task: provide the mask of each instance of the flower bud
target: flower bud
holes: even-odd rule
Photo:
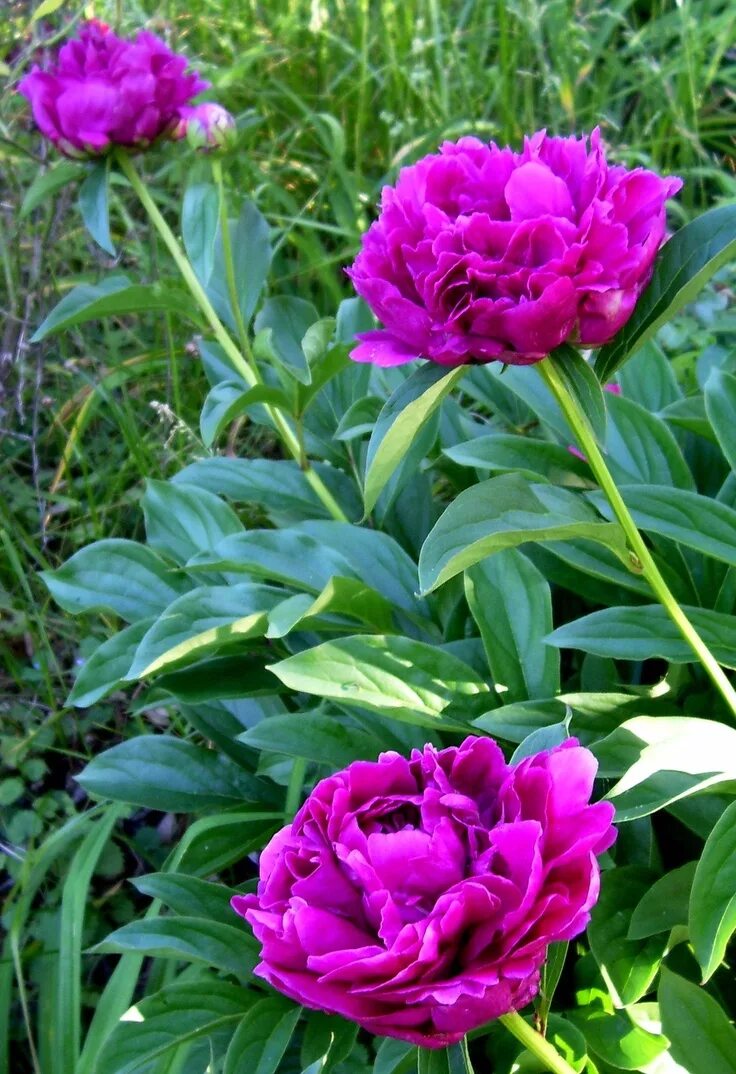
[[[207,152],[229,149],[233,146],[237,135],[234,117],[222,106],[213,102],[206,102],[196,106],[183,109],[180,121],[172,135],[174,139],[186,138],[190,146],[198,151]]]

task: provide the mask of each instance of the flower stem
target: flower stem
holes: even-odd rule
[[[574,1070],[548,1041],[530,1025],[526,1022],[518,1012],[512,1012],[498,1019],[512,1035],[541,1061],[552,1074],[575,1074]]]
[[[637,527],[617,487],[598,446],[587,417],[568,390],[551,361],[546,359],[537,364],[537,369],[559,404],[597,480],[626,536],[630,549],[639,561],[641,572],[670,617],[699,660],[731,711],[736,717],[736,691],[711,651],[688,618],[669,589]]]
[[[250,363],[236,345],[223,325],[178,241],[155,203],[129,155],[120,151],[117,156],[118,162],[171,255],[191,293],[208,322],[217,341],[221,346],[232,366],[250,388],[262,382],[254,363]],[[318,474],[302,457],[299,441],[284,415],[277,409],[268,405],[264,405],[285,446],[294,459],[301,464],[305,478],[332,518],[338,521],[348,521],[347,517]],[[247,354],[253,359],[248,345]]]

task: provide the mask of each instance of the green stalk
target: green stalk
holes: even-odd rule
[[[116,154],[118,162],[171,255],[184,280],[210,326],[217,341],[223,349],[232,366],[251,388],[262,381],[254,366],[250,365],[225,329],[178,241],[155,203],[129,155],[123,151]],[[308,463],[304,464],[298,440],[288,422],[279,410],[268,405],[264,405],[285,446],[294,459],[301,464],[306,480],[334,520],[347,522],[347,517],[319,476]]]
[[[522,1018],[518,1011],[499,1017],[499,1020],[505,1027],[524,1047],[538,1058],[552,1074],[575,1074],[574,1070],[548,1041]]]
[[[641,572],[665,610],[697,657],[734,716],[736,716],[736,691],[711,651],[689,620],[666,584],[623,499],[605,462],[587,418],[567,388],[551,361],[545,360],[537,364],[537,369],[559,404],[601,488],[608,500],[618,521],[625,533],[629,546],[641,565]]]

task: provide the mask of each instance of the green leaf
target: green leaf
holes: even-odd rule
[[[416,1061],[417,1051],[410,1043],[393,1038],[383,1038],[377,1048],[373,1074],[413,1074],[416,1069]]]
[[[322,1011],[306,1011],[306,1024],[302,1042],[300,1060],[302,1067],[308,1067],[316,1062],[318,1074],[328,1074],[338,1064],[342,1063],[350,1054],[353,1049],[359,1027],[354,1023],[338,1015],[328,1015]]]
[[[628,937],[633,940],[640,939],[662,932],[668,932],[680,925],[687,925],[689,899],[696,863],[690,862],[661,876],[642,897],[631,916]]]
[[[109,221],[109,159],[95,163],[80,187],[78,198],[78,206],[85,226],[92,237],[101,248],[112,257],[116,257],[116,251],[111,239]]]
[[[84,547],[56,570],[41,572],[41,576],[54,599],[64,610],[73,614],[95,610],[110,610],[125,620],[131,622],[158,614],[178,596],[189,588],[188,581],[172,570],[150,549],[136,542],[120,539],[106,539]]]
[[[301,1008],[283,998],[270,996],[260,1000],[246,1013],[235,1032],[226,1055],[223,1074],[275,1074],[290,1041],[301,1013]]]
[[[682,400],[682,394],[673,366],[655,339],[651,339],[629,359],[621,370],[618,379],[625,397],[632,399],[649,411],[662,416],[661,412],[674,403]]]
[[[266,220],[254,203],[247,199],[243,202],[232,237],[234,269],[241,315],[245,324],[248,324],[255,310],[268,275],[273,254],[270,239],[270,229]]]
[[[225,380],[214,386],[206,397],[200,416],[200,430],[203,441],[207,447],[211,447],[223,430],[237,418],[252,407],[264,404],[274,405],[289,414],[291,405],[283,390],[260,384],[244,391],[242,382]]]
[[[198,183],[187,187],[182,202],[181,225],[182,237],[187,255],[201,284],[206,287],[213,272],[218,221],[219,200],[216,186],[211,183]]]
[[[471,668],[458,659],[431,646],[408,638],[393,636],[353,636],[327,642],[271,665],[270,670],[290,689],[337,700],[343,705],[355,705],[422,726],[438,726],[444,709],[464,696],[487,692],[488,688]]]
[[[235,643],[240,645],[251,638],[264,635],[268,625],[268,610],[284,597],[281,591],[264,586],[244,583],[239,585],[201,587],[193,590],[174,601],[151,627],[140,643],[126,677],[131,680],[143,678],[192,663]]]
[[[245,928],[191,916],[173,916],[160,918],[146,918],[131,922],[116,930],[93,948],[93,952],[102,954],[134,952],[152,957],[200,962],[246,980],[257,962],[259,945]]]
[[[358,759],[376,758],[383,748],[380,737],[353,725],[348,725],[336,715],[328,715],[318,710],[272,716],[262,721],[239,736],[239,740],[256,749],[305,759],[338,770]]]
[[[300,520],[326,517],[328,512],[311,488],[298,464],[292,460],[246,459],[215,457],[196,461],[177,473],[173,479],[174,484],[194,485],[236,501],[254,503],[263,507],[276,525],[284,527]],[[339,470],[331,466],[316,464],[313,468],[345,508],[355,516],[359,513],[355,488],[351,480]]]
[[[237,1024],[247,1009],[256,1001],[257,993],[228,983],[211,975],[198,981],[170,985],[160,992],[139,1001],[128,1017],[116,1022],[94,1067],[94,1074],[139,1074],[143,1069],[161,1071],[171,1068],[149,1065],[188,1042]]]
[[[657,935],[639,940],[628,939],[630,918],[635,908],[657,877],[649,871],[636,866],[623,866],[604,872],[601,879],[601,894],[591,913],[588,935],[591,948],[616,1007],[626,1006],[635,1002],[648,992],[657,973],[667,945],[667,935]]]
[[[82,323],[108,316],[119,316],[154,311],[170,312],[189,320],[196,310],[186,292],[160,284],[132,284],[126,276],[112,275],[98,284],[81,284],[66,294],[48,315],[31,338],[32,343],[39,342],[48,336]]]
[[[295,629],[305,630],[315,627],[328,616],[338,615],[358,620],[380,633],[393,631],[393,607],[387,599],[358,579],[332,576],[315,600],[304,600],[302,595],[289,599],[289,612],[284,621],[285,602],[273,611],[269,617],[268,638],[281,637]]]
[[[158,872],[131,879],[132,883],[139,892],[158,900],[178,914],[205,918],[232,925],[235,920],[230,901],[233,896],[238,894],[237,890],[218,883],[213,883],[196,877],[174,872]]]
[[[270,347],[275,356],[294,378],[305,385],[311,382],[311,373],[302,345],[302,341],[309,327],[318,320],[318,313],[311,304],[300,298],[289,296],[276,296],[265,300],[254,322],[255,331],[260,332],[270,329]]]
[[[223,538],[243,531],[244,527],[233,510],[218,497],[208,490],[180,483],[176,484],[148,479],[141,503],[145,520],[147,542],[154,549],[169,555],[182,565],[195,554],[213,548]]]
[[[79,708],[89,707],[120,685],[125,678],[139,643],[155,621],[155,618],[147,618],[134,623],[113,635],[101,644],[83,664],[66,703]]]
[[[736,730],[714,721],[688,717],[638,716],[625,722],[605,738],[592,746],[599,763],[599,775],[603,777],[622,776],[607,796],[616,804],[616,818],[619,822],[647,815],[679,799],[721,784],[729,784],[736,780]]]
[[[635,1023],[631,1016],[639,1006],[646,1009],[647,1005],[633,1005],[627,1010],[613,1010],[607,1002],[608,997],[597,990],[593,990],[594,1001],[583,1007],[566,1012],[566,1016],[582,1033],[590,1050],[606,1062],[617,1069],[640,1071],[657,1069],[655,1061],[669,1047],[666,1036],[651,1032]]]
[[[140,735],[126,740],[94,757],[76,778],[89,794],[160,811],[189,812],[231,807],[247,801],[273,803],[278,797],[272,785],[245,772],[227,758],[212,750],[166,735]]]
[[[636,403],[621,396],[609,395],[608,404],[608,422],[606,440],[606,461],[617,483],[671,486],[687,489],[694,488],[694,481],[677,441],[665,422]]]
[[[704,397],[707,416],[717,436],[719,445],[732,470],[736,470],[736,376],[715,367],[711,372],[705,385]]]
[[[547,441],[524,436],[499,433],[475,438],[443,449],[443,453],[458,465],[493,471],[515,471],[534,478],[541,477],[554,483],[561,483],[569,478],[570,473],[589,481],[591,472],[586,461],[577,457],[566,447]]]
[[[576,494],[561,488],[530,484],[518,474],[505,474],[464,490],[447,508],[428,536],[421,550],[419,565],[420,586],[423,592],[429,592],[464,570],[495,552],[530,541],[545,541],[584,537],[601,542],[614,550],[625,563],[628,559],[624,534],[617,524],[604,522],[597,513]]]
[[[467,1045],[462,1043],[442,1048],[432,1049],[421,1047],[417,1049],[417,1074],[473,1074],[466,1059],[465,1050]]]
[[[444,367],[431,363],[426,363],[412,374],[396,389],[383,408],[375,425],[368,447],[364,493],[365,514],[369,514],[375,506],[381,492],[398,467],[406,457],[419,432],[437,410],[442,401],[464,374],[465,369],[461,366],[448,372]]]
[[[563,344],[550,354],[547,361],[552,364],[579,408],[584,413],[597,441],[603,445],[606,437],[606,407],[601,384],[591,366],[580,354],[577,350],[567,344]]]
[[[670,1040],[672,1057],[690,1074],[736,1074],[736,1031],[723,1010],[707,992],[663,967],[658,994],[663,1031]]]
[[[156,689],[168,692],[180,701],[189,704],[209,703],[218,699],[237,699],[276,694],[284,691],[265,668],[265,661],[271,657],[271,653],[257,652],[207,658],[189,666],[162,674],[156,681]]]
[[[681,309],[695,298],[704,285],[720,268],[731,260],[736,252],[736,205],[725,205],[710,210],[684,226],[664,246],[657,259],[652,280],[639,300],[631,317],[612,342],[601,349],[595,363],[595,371],[602,383],[608,381],[629,355],[639,348]]]
[[[34,209],[48,201],[57,191],[70,183],[83,179],[86,173],[84,166],[80,163],[68,160],[61,160],[45,171],[37,173],[25,195],[19,211],[19,219],[25,219]]]
[[[34,10],[30,20],[30,26],[39,20],[45,18],[54,13],[62,7],[66,0],[43,0]]]
[[[681,489],[650,485],[618,486],[621,493],[639,528],[677,542],[732,565],[736,565],[736,510],[712,498]],[[612,512],[602,494],[594,493],[588,496],[602,514],[612,517]]]
[[[657,657],[679,664],[695,662],[697,658],[661,605],[643,605],[634,607],[613,607],[594,612],[559,627],[545,638],[546,642],[561,648],[579,649],[599,656],[638,661]],[[720,663],[731,668],[736,668],[736,624],[732,616],[710,610],[682,605],[683,611]]]
[[[704,983],[712,976],[724,958],[729,941],[736,928],[736,801],[725,811],[708,837],[701,857],[697,864],[689,904],[689,932],[695,954],[702,969]]]
[[[224,539],[211,552],[198,555],[188,565],[189,570],[236,572],[281,583],[316,595],[326,587],[333,576],[350,577],[355,573],[350,563],[336,548],[325,547],[316,537],[289,529],[276,530],[253,530]]]
[[[469,607],[479,629],[494,682],[505,687],[504,700],[513,701],[553,696],[560,690],[559,654],[541,640],[552,629],[552,609],[550,588],[544,577],[524,555],[515,549],[509,548],[470,568],[465,575],[465,592]]]

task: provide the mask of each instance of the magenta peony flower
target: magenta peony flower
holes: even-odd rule
[[[534,997],[549,943],[574,937],[585,928],[600,889],[597,856],[615,841],[610,803],[588,804],[597,766],[593,755],[574,740],[509,767],[492,739],[468,737],[459,748],[415,750],[409,760],[391,751],[374,762],[358,762],[319,783],[289,826],[277,833],[261,855],[258,895],[235,896],[232,907],[249,921],[263,949],[257,974],[303,1005],[343,1015],[376,1034],[402,1038],[426,1047],[441,1047],[459,1041],[468,1030],[527,1004]]]
[[[498,359],[510,364],[536,363],[568,339],[594,348],[610,340],[626,322],[651,275],[654,259],[665,235],[665,201],[683,185],[678,178],[662,178],[650,171],[607,165],[597,128],[589,138],[551,138],[543,130],[526,139],[521,153],[470,137],[443,144],[438,152],[401,171],[396,186],[384,188],[380,216],[363,237],[362,248],[348,275],[385,328],[363,334],[351,357],[382,366],[399,365],[421,356],[447,366]]]
[[[65,155],[82,158],[104,154],[114,145],[142,149],[173,129],[179,118],[180,109],[209,85],[195,73],[186,74],[187,59],[170,51],[166,45],[151,33],[141,31],[133,41],[122,40],[104,24],[93,20],[83,26],[78,37],[67,42],[60,50],[55,64],[44,70],[36,66],[19,84],[18,91],[30,101],[35,121],[44,135]]]

